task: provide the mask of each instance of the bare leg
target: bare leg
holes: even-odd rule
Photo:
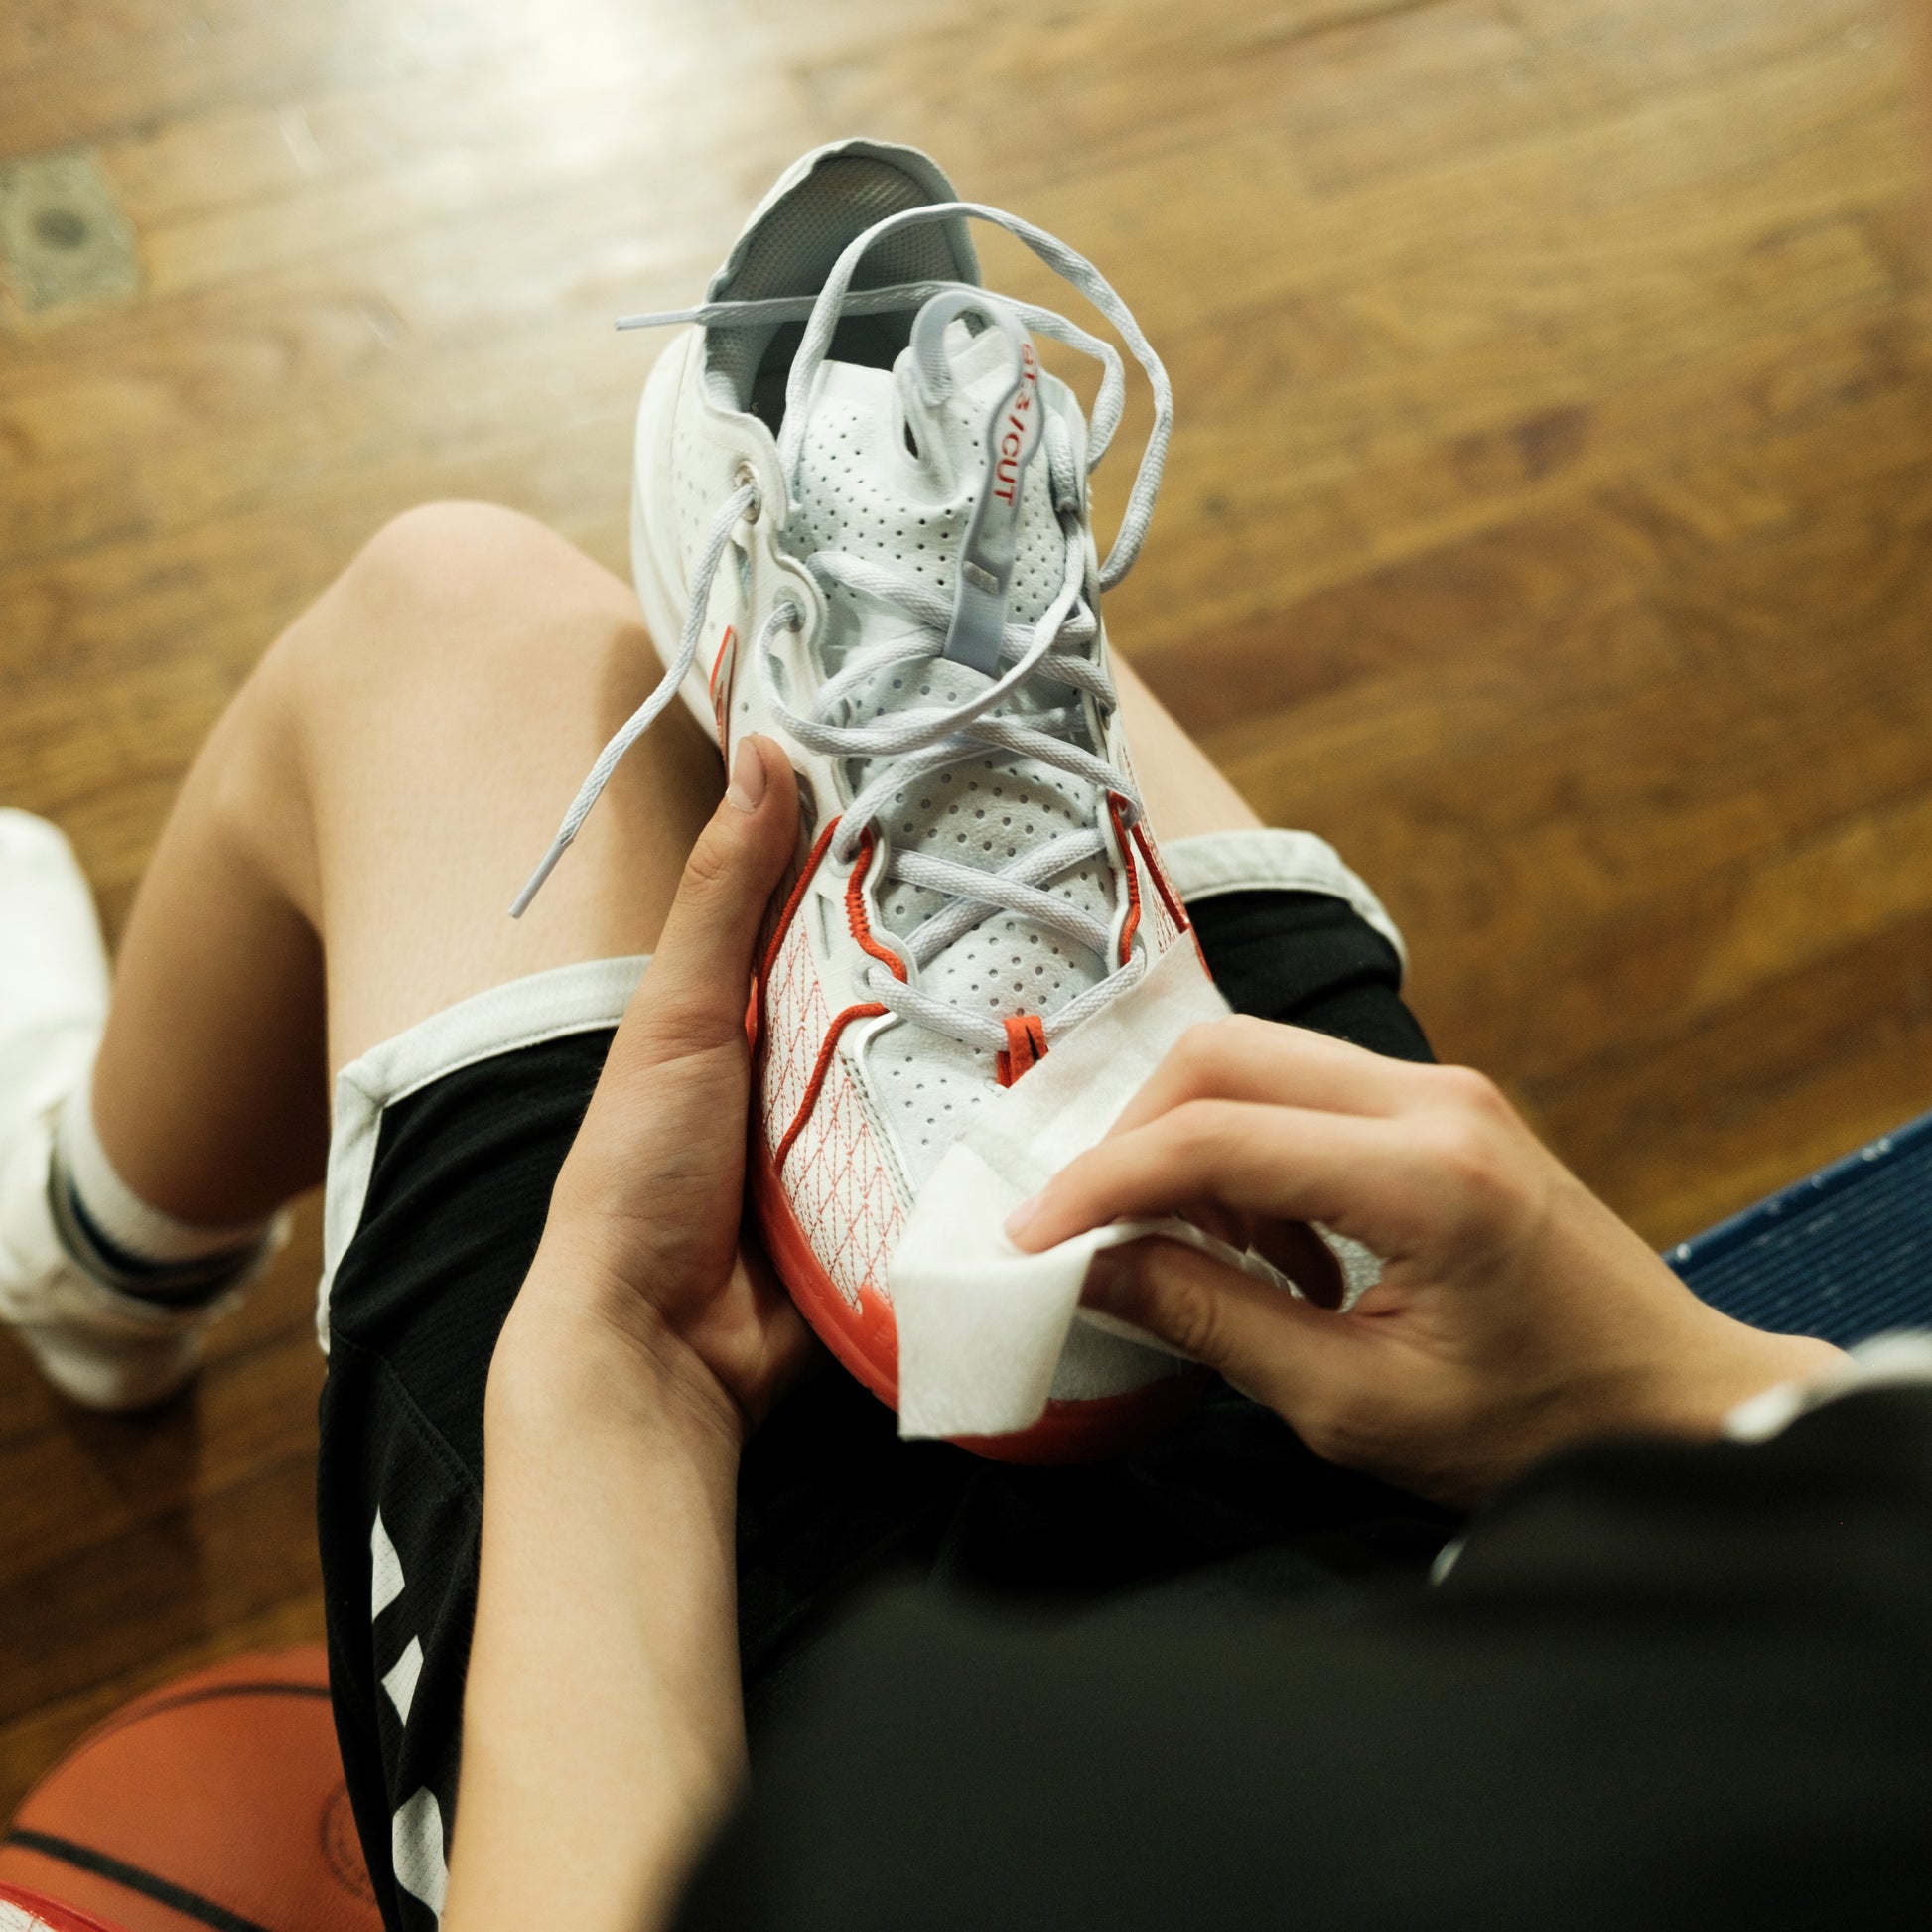
[[[269,651],[203,748],[173,812],[130,918],[93,1089],[97,1130],[114,1168],[143,1200],[184,1221],[221,1226],[257,1219],[321,1177],[328,1144],[328,1075],[375,1043],[474,992],[561,963],[652,949],[687,851],[722,787],[716,751],[675,704],[621,767],[571,854],[521,922],[504,911],[598,750],[659,674],[630,591],[550,532],[512,512],[474,503],[416,509],[386,526]],[[1169,839],[1260,821],[1129,667],[1115,669],[1154,825]]]
[[[1116,654],[1112,668],[1151,824],[1159,838],[1171,841],[1205,833],[1259,827],[1263,821],[1127,663]]]
[[[717,755],[682,708],[674,705],[621,769],[570,856],[521,922],[505,908],[603,742],[657,680],[657,666],[629,589],[528,518],[483,505],[445,503],[410,512],[380,531],[327,594],[274,644],[205,745],[176,805],[130,919],[94,1084],[96,1127],[113,1166],[141,1198],[184,1221],[219,1225],[257,1219],[322,1175],[328,1141],[328,1072],[448,1004],[521,975],[572,961],[651,950],[688,849],[723,785]]]

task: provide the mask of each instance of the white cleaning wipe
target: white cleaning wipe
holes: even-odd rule
[[[1230,1011],[1187,946],[1172,946],[1139,983],[1067,1036],[1012,1086],[985,1105],[967,1133],[945,1154],[919,1197],[890,1264],[889,1280],[897,1327],[899,1432],[904,1438],[1002,1434],[1028,1428],[1040,1418],[1063,1367],[1086,1371],[1073,1379],[1131,1388],[1173,1367],[1170,1352],[1119,1323],[1081,1313],[1099,1332],[1069,1337],[1088,1264],[1101,1249],[1159,1232],[1287,1287],[1286,1280],[1266,1265],[1177,1220],[1113,1224],[1034,1255],[1017,1251],[1002,1232],[1007,1214],[1078,1154],[1098,1142],[1184,1030]],[[1059,1394],[1102,1394],[1106,1387],[1060,1387]]]
[[[947,1151],[922,1191],[888,1267],[897,1331],[899,1435],[908,1438],[1000,1435],[1030,1428],[1041,1418],[1050,1396],[1092,1397],[1141,1385],[1172,1369],[1175,1353],[1127,1324],[1077,1305],[1088,1267],[1100,1250],[1152,1235],[1183,1243],[1292,1294],[1296,1287],[1259,1255],[1238,1251],[1179,1218],[1114,1223],[1035,1254],[1019,1251],[1002,1231],[1006,1216],[1080,1153],[1099,1142],[1183,1031],[1231,1011],[1187,946],[1174,945],[1131,989],[1053,1047],[1022,1079],[983,1106],[971,1129]],[[1344,1311],[1380,1278],[1381,1261],[1361,1244],[1315,1224],[1344,1272]]]

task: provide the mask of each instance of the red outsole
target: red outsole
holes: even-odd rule
[[[829,1279],[790,1210],[762,1134],[755,1130],[749,1160],[752,1199],[771,1262],[806,1320],[840,1362],[883,1403],[897,1411],[897,1330],[891,1304],[869,1287],[862,1290],[856,1309]],[[950,1439],[958,1446],[989,1459],[1025,1464],[1067,1464],[1097,1461],[1118,1455],[1162,1434],[1197,1405],[1210,1379],[1206,1370],[1191,1369],[1114,1396],[1074,1401],[1050,1400],[1042,1418],[1029,1429],[1007,1435]]]

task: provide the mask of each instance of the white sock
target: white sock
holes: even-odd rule
[[[77,1266],[108,1287],[176,1305],[210,1298],[255,1266],[269,1233],[269,1220],[224,1226],[205,1226],[182,1221],[139,1198],[116,1172],[101,1145],[92,1119],[90,1072],[71,1089],[56,1123],[49,1198],[61,1243]]]

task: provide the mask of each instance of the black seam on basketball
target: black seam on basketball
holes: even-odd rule
[[[267,1928],[186,1888],[85,1846],[45,1833],[15,1827],[0,1843],[16,1845],[120,1884],[221,1932],[271,1932]]]
[[[161,1712],[218,1699],[247,1696],[292,1696],[327,1700],[330,1694],[328,1686],[305,1682],[261,1681],[238,1681],[189,1690],[145,1704],[139,1709],[123,1714],[127,1722],[134,1723]]]
[[[328,1686],[302,1682],[252,1681],[207,1687],[157,1699],[136,1709],[115,1714],[83,1737],[54,1765],[42,1780],[43,1784],[122,1730],[165,1712],[226,1697],[283,1695],[327,1700],[332,1696]]]

